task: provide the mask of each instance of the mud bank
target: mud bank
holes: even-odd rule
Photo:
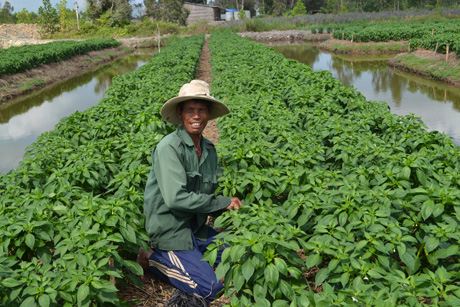
[[[422,50],[417,50],[412,52],[399,54],[388,61],[388,65],[397,69],[398,69],[425,77],[457,86],[460,86],[460,61],[454,54],[450,54],[447,60],[445,54],[434,53],[434,51]]]
[[[275,31],[259,32],[244,32],[238,33],[239,36],[248,38],[254,41],[267,43],[278,42],[315,42],[323,41],[327,40],[331,38],[331,34],[312,34],[310,30],[291,30],[281,31],[273,30]]]
[[[35,68],[22,73],[7,75],[0,77],[0,103],[7,103],[9,99],[24,95],[51,84],[58,83],[79,75],[97,67],[133,52],[134,48],[117,47],[119,48],[110,48],[97,51],[93,51],[83,55],[76,56],[68,60],[57,63],[53,63],[45,65],[41,65]]]

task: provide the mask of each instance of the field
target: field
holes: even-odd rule
[[[102,101],[96,106],[81,113],[77,113],[61,121],[53,131],[44,134],[30,147],[18,169],[0,177],[0,242],[0,299],[2,305],[13,306],[79,306],[120,304],[114,286],[109,280],[130,278],[138,280],[131,273],[142,274],[142,268],[134,261],[139,245],[147,248],[142,211],[144,185],[150,166],[149,160],[152,147],[172,129],[159,119],[159,109],[166,99],[174,95],[182,84],[193,78],[203,42],[204,35],[185,39],[156,55],[152,61],[135,72],[116,78]]]
[[[236,215],[222,217],[215,225],[227,227],[227,231],[222,237],[231,246],[218,268],[218,276],[225,276],[227,294],[238,293],[231,300],[233,306],[306,306],[313,305],[414,306],[429,304],[453,306],[459,303],[457,280],[459,178],[459,150],[448,138],[436,132],[425,132],[423,123],[414,116],[399,117],[391,114],[385,103],[368,102],[359,93],[342,85],[327,72],[313,72],[310,68],[276,54],[260,45],[224,36],[211,45],[214,90],[217,96],[232,102],[233,115],[222,119],[219,125],[222,135],[219,140],[220,157],[227,173],[221,184],[223,193],[238,194],[250,205]]]
[[[37,45],[28,45],[17,47],[11,47],[7,49],[0,49],[0,76],[11,74],[19,73],[29,69],[35,68],[41,64],[45,64],[63,61],[77,55],[85,54],[91,51],[104,49],[106,48],[119,46],[121,43],[113,39],[92,39],[94,40],[78,41],[63,41]]]
[[[460,200],[460,151],[446,136],[436,132],[427,132],[422,122],[413,115],[402,117],[391,114],[385,103],[370,102],[352,88],[345,87],[327,72],[313,72],[309,67],[283,57],[270,49],[232,34],[223,32],[212,34],[210,41],[213,95],[229,104],[232,113],[219,121],[219,156],[224,172],[219,193],[240,196],[245,205],[239,212],[227,212],[214,224],[225,229],[220,240],[230,245],[217,269],[218,278],[225,278],[225,295],[231,297],[230,306],[385,306],[460,305],[460,290],[458,283]],[[194,78],[204,35],[184,38],[165,49],[139,70],[117,78],[103,100],[95,107],[62,120],[55,130],[44,134],[30,147],[18,169],[0,178],[0,293],[1,304],[8,306],[60,306],[121,305],[112,281],[135,280],[142,270],[134,260],[138,246],[147,247],[142,210],[143,191],[150,166],[150,152],[159,140],[174,129],[158,116],[163,102],[175,95],[182,84]],[[218,246],[209,250],[206,259],[213,263]]]
[[[355,23],[347,25],[335,25],[333,37],[337,39],[341,39],[350,40],[358,42],[367,42],[371,41],[376,42],[401,41],[399,40],[409,41],[411,50],[421,48],[445,54],[449,45],[450,51],[460,55],[460,29],[460,19],[447,19],[445,20],[423,21],[415,21],[410,23],[404,22],[387,22],[365,23]]]

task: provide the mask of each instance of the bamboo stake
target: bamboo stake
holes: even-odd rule
[[[431,34],[433,37],[434,33],[434,27],[432,30],[432,34]]]
[[[115,276],[112,276],[111,274],[110,278],[110,282],[115,286],[116,286],[116,281]],[[109,263],[108,263],[110,267],[114,267],[114,259],[111,257],[109,257]],[[113,242],[112,242],[109,244],[113,246]]]
[[[438,46],[438,43],[440,42],[437,42],[434,53],[436,54]]]
[[[79,30],[79,15],[78,8],[79,10],[78,6],[78,2],[77,1],[75,2],[76,10],[77,26],[77,30]]]
[[[161,51],[161,46],[160,48],[161,42],[160,29],[158,24],[157,23],[158,35],[158,44],[159,54]]]
[[[449,46],[447,43],[446,52],[446,63],[448,61],[449,53]]]
[[[342,32],[342,40],[344,40],[344,32]]]
[[[351,43],[353,43],[354,35],[352,33]]]

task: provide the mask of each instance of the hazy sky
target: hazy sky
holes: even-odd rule
[[[0,0],[2,8],[6,1],[8,1],[14,8],[14,13],[20,12],[25,7],[28,11],[32,11],[38,13],[38,8],[44,4],[42,0]],[[79,10],[83,10],[86,6],[86,0],[67,0],[67,7],[75,10],[75,1],[78,1]],[[60,3],[60,0],[49,0],[53,7],[56,7],[56,4]],[[134,0],[133,3],[143,3],[143,0]]]

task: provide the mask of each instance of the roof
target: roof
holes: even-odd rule
[[[211,5],[202,4],[196,3],[184,2],[184,4],[196,6],[201,6],[205,7],[218,8],[220,9],[220,7]]]

